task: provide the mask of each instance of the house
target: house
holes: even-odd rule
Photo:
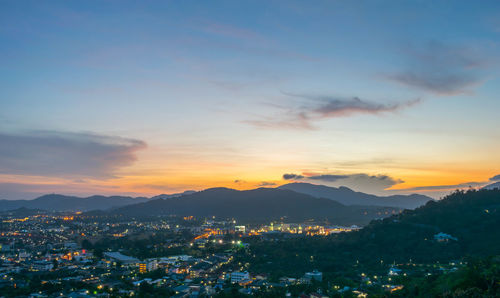
[[[139,286],[144,282],[149,283],[147,284],[151,284],[152,283],[152,279],[150,278],[145,278],[145,279],[133,282],[134,287],[135,286]]]
[[[449,234],[448,234],[441,232],[439,233],[434,235],[434,239],[438,242],[447,242],[451,240],[455,241],[459,240],[458,239],[454,237]]]
[[[402,270],[395,267],[391,267],[388,273],[388,275],[392,276],[396,276],[402,273]]]
[[[318,281],[322,281],[322,272],[320,272],[316,270],[315,270],[311,272],[306,272],[304,276],[304,279],[310,281],[313,279],[317,280]]]
[[[230,276],[230,279],[232,283],[237,283],[243,280],[247,280],[251,278],[250,277],[249,273],[245,271],[246,272],[241,272],[235,271],[237,272],[232,272]]]

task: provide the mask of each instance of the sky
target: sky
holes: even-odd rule
[[[292,182],[302,182],[349,187],[355,190],[381,195],[420,193],[438,198],[457,188],[480,187],[500,180],[500,3],[496,1],[115,1],[26,1],[0,1],[0,199],[31,199],[48,192],[85,196],[95,194],[145,196],[222,186],[237,189],[273,187]]]

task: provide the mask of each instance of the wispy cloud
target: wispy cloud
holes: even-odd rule
[[[283,46],[276,42],[276,38],[271,37],[251,29],[242,27],[238,25],[218,22],[211,20],[201,20],[195,25],[195,29],[211,36],[209,40],[199,39],[191,40],[191,42],[200,42],[205,46],[210,46],[244,53],[252,55],[264,56],[268,56],[280,59],[293,59],[311,62],[319,61],[315,58],[292,50],[288,47]],[[215,39],[212,37],[219,37]]]
[[[113,136],[109,136],[87,133],[78,133],[54,131],[32,131],[27,133],[15,134],[0,133],[0,173],[7,174],[82,178],[88,177],[99,178],[113,177],[117,170],[123,167],[131,165],[136,159],[136,151],[143,149],[147,146],[143,141]]]
[[[467,93],[475,86],[482,82],[481,74],[478,71],[480,66],[484,64],[483,60],[467,48],[450,46],[436,41],[431,41],[423,49],[413,49],[409,51],[409,60],[407,69],[402,71],[386,75],[386,78],[404,85],[440,95],[453,95]]]
[[[275,186],[276,184],[277,183],[267,181],[263,181],[259,183],[258,186],[260,187]]]
[[[397,189],[397,191],[435,191],[439,190],[444,191],[459,189],[469,188],[470,187],[475,188],[484,186],[488,184],[488,182],[467,182],[463,183],[448,185],[433,185],[416,187],[400,189]]]
[[[486,181],[466,182],[456,184],[442,185],[431,185],[423,186],[408,188],[400,189],[396,189],[399,191],[447,191],[459,189],[476,188],[480,188],[485,186],[494,182],[500,181],[500,174],[494,176],[490,178]]]
[[[307,129],[315,129],[313,122],[318,120],[341,117],[345,117],[357,114],[371,114],[373,115],[397,111],[403,108],[409,107],[420,102],[420,99],[417,99],[403,102],[383,103],[366,100],[356,97],[346,98],[330,96],[316,96],[287,93],[283,93],[284,95],[298,99],[298,102],[288,101],[286,105],[273,105],[281,111],[278,115],[272,117],[270,116],[261,117],[260,119],[248,120],[243,122],[259,127],[270,128]]]

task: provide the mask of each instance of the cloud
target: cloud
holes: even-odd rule
[[[401,84],[439,95],[453,95],[466,93],[470,92],[470,88],[481,83],[481,78],[478,69],[483,63],[476,53],[474,55],[470,49],[457,47],[452,47],[436,41],[431,41],[422,49],[412,49],[409,54],[410,61],[406,70],[399,72],[386,75],[387,79],[397,82]]]
[[[307,173],[302,173],[302,175],[294,174],[283,174],[283,180],[290,180],[308,182],[316,183],[320,182],[320,183],[335,187],[344,186],[351,188],[358,191],[381,194],[385,190],[397,184],[404,183],[403,180],[394,178],[387,175],[371,175],[363,173],[349,174],[329,174]]]
[[[408,188],[401,189],[397,189],[397,191],[429,191],[442,190],[446,191],[447,190],[451,190],[467,188],[471,187],[473,188],[485,186],[489,182],[466,182],[464,183],[448,185],[438,185],[424,186]]]
[[[312,122],[324,119],[352,116],[358,114],[369,114],[373,115],[391,112],[395,112],[403,108],[409,107],[420,102],[420,99],[403,102],[389,103],[381,103],[362,99],[358,97],[345,98],[330,96],[317,96],[282,93],[299,101],[298,102],[288,101],[285,106],[272,105],[281,110],[279,114],[272,117],[268,116],[262,117],[257,120],[247,120],[243,122],[259,127],[266,128],[310,129],[314,129]]]
[[[384,104],[363,100],[358,97],[347,98],[323,97],[308,97],[319,102],[316,106],[312,106],[304,112],[312,118],[328,118],[349,116],[355,114],[376,114],[395,111],[405,106],[413,105],[417,101],[412,101],[405,103],[396,103]]]
[[[303,178],[304,178],[304,176],[295,174],[291,174],[288,173],[284,174],[283,175],[283,179],[286,180],[299,180]]]
[[[358,174],[354,174],[349,176],[349,178],[345,180],[351,180],[348,182],[363,184],[372,184],[377,187],[384,189],[386,189],[398,184],[404,183],[404,180],[391,177],[387,175],[380,175]]]
[[[259,187],[274,186],[277,184],[273,182],[263,181],[258,184]]]
[[[349,177],[348,175],[338,175],[324,174],[322,175],[308,176],[307,179],[324,181],[333,182],[341,179],[345,179]]]
[[[494,176],[488,179],[491,181],[500,181],[500,174],[495,176]]]
[[[120,168],[131,165],[136,159],[136,151],[143,149],[147,146],[143,141],[113,136],[108,136],[89,133],[79,133],[52,131],[33,131],[23,134],[12,134],[0,133],[0,173],[4,174],[27,175],[73,178],[112,178]]]
[[[358,174],[342,175],[325,174],[317,175],[306,175],[304,179],[310,180],[314,180],[326,182],[334,182],[343,180],[342,183],[356,183],[361,184],[374,183],[384,188],[387,188],[397,184],[403,183],[404,181],[400,179],[396,179],[386,175],[372,175],[361,173]]]
[[[441,197],[448,194],[452,191],[459,189],[467,189],[471,188],[478,189],[486,186],[494,182],[500,181],[500,174],[490,178],[486,181],[465,182],[461,183],[444,185],[432,185],[422,186],[407,188],[397,189],[393,189],[393,191],[402,192],[406,193],[416,191],[426,192],[427,195],[431,195],[435,197]]]

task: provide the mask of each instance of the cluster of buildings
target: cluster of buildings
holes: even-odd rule
[[[252,227],[238,226],[237,230],[241,231],[245,235],[249,236],[258,235],[264,235],[272,233],[278,233],[295,234],[307,236],[323,235],[323,236],[336,233],[347,232],[355,231],[361,228],[355,225],[349,227],[339,226],[323,225],[313,224],[291,223],[276,223],[272,222],[268,225],[264,225],[256,227]]]
[[[314,271],[305,273],[301,278],[283,278],[276,282],[270,282],[265,274],[252,274],[248,272],[248,264],[235,263],[233,253],[239,250],[248,248],[248,244],[240,240],[246,236],[260,236],[264,239],[278,235],[310,236],[352,231],[360,228],[356,226],[349,227],[327,226],[313,224],[271,223],[267,225],[242,225],[233,220],[218,221],[214,219],[199,221],[194,217],[174,218],[166,218],[150,221],[133,220],[121,218],[102,218],[75,213],[67,214],[36,213],[28,216],[4,215],[0,219],[0,293],[4,289],[33,289],[32,297],[60,296],[81,297],[114,295],[125,296],[133,296],[146,289],[154,291],[163,289],[170,295],[181,297],[209,296],[237,285],[241,293],[252,294],[267,288],[282,287],[323,280],[322,272]],[[82,243],[102,239],[118,240],[137,236],[152,235],[166,231],[173,235],[188,235],[162,241],[170,248],[197,251],[196,256],[184,254],[140,258],[124,250],[114,250],[106,249],[98,253],[87,248]],[[48,293],[48,285],[61,289],[61,293]],[[208,253],[208,245],[211,249],[219,247],[220,253]],[[30,282],[34,277],[41,282],[35,285]]]

